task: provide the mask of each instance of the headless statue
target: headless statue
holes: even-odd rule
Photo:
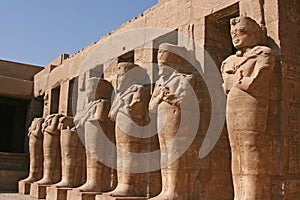
[[[54,186],[62,188],[65,187],[71,188],[76,187],[82,184],[83,179],[84,181],[83,168],[83,156],[82,152],[84,152],[84,148],[82,143],[78,135],[73,121],[73,117],[63,116],[59,118],[59,128],[61,132],[60,138],[61,146],[62,171],[62,180]]]
[[[43,124],[43,129],[42,127],[44,137],[43,142],[44,166],[43,178],[35,183],[42,185],[49,185],[54,184],[60,181],[61,177],[61,165],[60,144],[60,137],[59,122],[59,118],[63,115],[58,114],[54,114],[47,116]]]
[[[111,168],[100,162],[100,157],[105,151],[105,145],[101,144],[100,133],[101,130],[113,143],[114,131],[114,125],[112,121],[108,118],[108,114],[111,106],[110,100],[112,92],[112,87],[110,83],[104,79],[100,79],[97,87],[93,93],[92,97],[93,101],[89,103],[88,107],[84,116],[80,119],[77,125],[81,124],[84,128],[84,132],[86,152],[86,159],[87,179],[85,183],[77,189],[83,192],[106,192],[112,190],[111,178],[112,172]],[[92,87],[87,89],[92,90]],[[111,152],[107,152],[108,154]]]
[[[29,176],[25,179],[21,181],[32,183],[39,180],[43,177],[43,139],[42,128],[42,124],[44,120],[43,118],[34,118],[28,130],[29,143],[29,147],[30,163]]]

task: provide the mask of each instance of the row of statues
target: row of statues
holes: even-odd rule
[[[54,185],[59,188],[71,188],[84,192],[101,192],[114,197],[150,197],[154,200],[175,200],[179,199],[196,200],[200,198],[200,160],[198,155],[201,144],[201,131],[197,130],[194,136],[190,136],[194,124],[198,124],[193,105],[199,106],[199,82],[201,78],[192,70],[184,59],[171,53],[173,48],[182,48],[171,44],[161,44],[158,55],[159,78],[151,92],[151,83],[142,78],[143,69],[139,66],[129,62],[122,62],[118,64],[114,101],[111,103],[112,86],[106,79],[100,79],[94,101],[90,103],[84,114],[74,118],[58,114],[52,114],[45,118],[35,118],[29,130],[30,171],[28,178],[22,181],[44,185]],[[275,61],[275,57],[270,48],[261,45],[263,36],[260,26],[253,20],[247,17],[239,17],[231,20],[231,33],[233,44],[237,50],[236,54],[229,57],[222,63],[221,70],[224,81],[224,90],[227,95],[227,125],[232,155],[232,173],[235,199],[239,200],[252,199],[268,199],[266,195],[270,190],[270,176],[274,175],[268,157],[267,141],[268,115],[270,89]],[[133,155],[143,153],[148,153],[155,150],[160,150],[159,156],[153,162],[161,166],[159,171],[134,172],[142,163],[138,163]],[[115,144],[118,151],[110,152],[99,144],[99,127],[109,141]],[[99,158],[104,153],[116,160],[116,170],[102,162]],[[140,129],[135,127],[147,127],[151,121],[155,120],[155,130]],[[150,141],[142,137],[150,132],[156,131],[158,139],[151,135]],[[80,138],[76,132],[80,130],[84,133]],[[188,148],[183,147],[185,143],[189,144]],[[154,192],[149,192],[152,186]]]
[[[76,178],[82,176],[74,176],[85,171],[82,168],[83,166],[80,159],[80,152],[84,149],[76,132],[72,118],[58,114],[48,115],[47,119],[39,118],[35,118],[32,123],[29,129],[29,135],[30,168],[28,177],[22,181],[31,183],[35,182],[42,185],[49,185],[56,183],[57,187],[72,187],[78,185],[83,180],[76,180]],[[64,176],[61,177],[62,172]]]

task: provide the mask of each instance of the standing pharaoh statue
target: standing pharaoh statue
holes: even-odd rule
[[[130,153],[140,153],[142,149],[141,138],[138,136],[143,134],[143,130],[134,127],[138,126],[144,126],[149,122],[148,111],[148,104],[150,96],[149,88],[145,87],[143,83],[150,83],[145,81],[143,77],[142,68],[130,62],[122,62],[118,64],[116,90],[116,95],[110,111],[110,118],[116,122],[116,126],[115,130],[116,134],[116,145],[118,149],[117,154],[117,170],[118,183],[116,189],[109,193],[111,196],[122,197],[142,197],[147,195],[147,181],[143,173],[133,173],[129,170],[134,170],[134,167],[138,165],[134,160]]]
[[[275,56],[270,48],[261,45],[263,36],[261,28],[255,21],[248,17],[239,17],[231,20],[231,34],[233,45],[237,50],[236,54],[228,57],[223,63],[221,69],[224,82],[224,89],[227,96],[227,109],[226,117],[230,143],[232,154],[232,172],[235,195],[235,200],[241,200],[270,199],[271,181],[271,176],[275,176],[275,168],[273,164],[271,148],[272,146],[272,140],[268,133],[268,121],[270,98],[270,90],[275,63]]]
[[[87,89],[89,92],[89,98],[91,101],[88,105],[86,110],[84,111],[83,116],[79,114],[75,117],[76,125],[78,127],[84,127],[84,142],[86,149],[86,167],[87,173],[86,182],[81,186],[75,189],[84,192],[106,192],[112,190],[111,179],[112,170],[104,164],[100,162],[101,158],[106,154],[110,155],[112,152],[106,152],[105,146],[101,138],[101,130],[103,134],[113,142],[114,132],[114,125],[107,116],[111,107],[110,100],[112,92],[112,86],[109,82],[104,79],[94,79],[88,80],[91,82],[87,84]],[[97,84],[92,84],[92,82]]]
[[[28,130],[29,144],[30,167],[29,172],[29,176],[25,179],[21,181],[25,182],[32,183],[39,180],[43,177],[43,139],[42,128],[42,124],[44,120],[43,118],[34,118]]]
[[[36,184],[41,185],[50,185],[59,182],[61,178],[61,165],[60,144],[60,137],[59,122],[59,118],[63,115],[57,114],[53,114],[46,117],[46,118],[42,126],[43,136],[44,136],[43,143],[44,165],[43,163],[44,170],[42,179],[36,182]]]
[[[77,133],[74,122],[73,121],[73,117],[66,116],[62,116],[59,120],[59,128],[61,132],[60,138],[61,148],[62,170],[62,180],[54,186],[61,188],[70,188],[78,186],[82,183],[82,179],[84,178],[83,173],[83,165],[82,163],[83,159],[82,152],[84,152],[84,148]]]
[[[195,75],[192,71],[192,67],[188,69],[188,62],[178,55],[171,53],[176,51],[186,52],[186,48],[164,43],[160,45],[158,55],[159,78],[155,85],[152,97],[149,104],[149,110],[157,112],[157,126],[161,155],[161,164],[162,192],[158,195],[150,200],[194,200],[199,199],[199,182],[197,182],[199,175],[200,164],[198,156],[198,152],[200,148],[200,140],[197,133],[198,129],[193,130],[193,125],[200,123],[196,121],[197,110],[192,105],[199,106],[196,96],[194,92],[196,85],[196,79]],[[184,146],[187,144],[186,149]]]

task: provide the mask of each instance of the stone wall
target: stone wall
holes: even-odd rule
[[[300,7],[299,3],[293,0],[286,1],[279,1],[279,41],[278,45],[280,46],[281,54],[280,58],[282,78],[281,79],[281,118],[280,131],[282,138],[283,147],[282,152],[282,173],[283,179],[281,179],[281,183],[283,186],[283,192],[287,195],[287,199],[293,199],[299,197],[300,169],[300,125],[300,95],[299,91],[300,81],[300,50],[299,46],[300,34],[300,29],[299,25],[300,21]]]

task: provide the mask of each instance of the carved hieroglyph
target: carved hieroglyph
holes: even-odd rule
[[[239,17],[231,20],[231,34],[234,47],[238,50],[235,55],[232,55],[224,61],[221,68],[224,81],[224,89],[227,95],[227,125],[232,153],[232,171],[235,195],[236,200],[270,199],[271,176],[276,174],[272,158],[273,158],[271,150],[272,142],[267,132],[270,95],[270,88],[275,62],[275,58],[271,49],[265,46],[260,46],[261,43],[262,33],[260,26],[253,20],[247,17]]]
[[[139,153],[142,151],[141,138],[131,136],[132,134],[137,135],[144,133],[136,133],[137,129],[133,128],[135,127],[134,123],[140,126],[144,126],[149,122],[148,115],[148,104],[150,96],[149,88],[145,87],[138,79],[143,73],[134,75],[128,71],[130,70],[138,72],[141,67],[129,62],[123,62],[118,64],[118,73],[116,95],[110,113],[110,118],[116,121],[116,145],[121,151]],[[109,193],[111,196],[124,197],[139,197],[147,195],[147,180],[143,173],[138,174],[129,172],[134,166],[139,163],[134,163],[134,159],[130,157],[132,155],[120,153],[118,150],[117,159],[117,167],[118,183],[116,189]],[[125,127],[120,126],[126,121]],[[133,120],[125,120],[128,118]]]
[[[34,118],[28,130],[29,143],[29,147],[30,163],[29,176],[25,179],[21,181],[32,183],[39,180],[43,177],[43,139],[42,128],[42,124],[44,120],[43,118]]]
[[[112,170],[99,161],[99,157],[105,152],[105,145],[101,144],[99,138],[101,130],[112,142],[114,135],[114,124],[109,120],[108,115],[111,106],[110,101],[112,91],[112,87],[110,83],[104,79],[100,79],[97,87],[93,94],[92,102],[90,102],[84,116],[80,117],[79,115],[76,117],[78,121],[77,126],[84,126],[84,136],[86,151],[86,161],[87,179],[85,183],[77,189],[83,192],[106,192],[111,190],[111,180]]]
[[[43,165],[44,170],[43,174],[43,178],[37,182],[36,183],[40,185],[50,185],[58,182],[61,178],[61,165],[60,144],[60,137],[59,122],[59,118],[63,115],[57,114],[53,114],[46,117],[46,118],[42,126],[43,126],[42,130],[44,135],[43,144],[44,164]]]
[[[150,110],[157,111],[158,131],[158,135],[161,153],[161,161],[162,165],[167,164],[161,168],[162,190],[160,194],[156,197],[152,198],[154,200],[175,200],[179,199],[190,200],[199,199],[199,187],[197,180],[199,176],[200,165],[200,160],[198,157],[198,152],[200,148],[200,141],[198,137],[193,143],[194,137],[189,136],[192,129],[191,123],[197,123],[196,121],[193,121],[195,115],[191,101],[197,101],[193,92],[195,85],[195,76],[191,73],[185,73],[191,69],[184,69],[183,61],[184,59],[170,52],[182,51],[187,50],[182,47],[176,46],[169,44],[162,44],[159,48],[158,58],[159,72],[160,77],[156,84],[149,106]],[[190,140],[192,144],[186,149],[182,149],[184,143]],[[183,153],[178,159],[174,159],[175,155]],[[183,122],[181,119],[184,112],[184,118],[189,119]],[[173,142],[175,136],[177,141]],[[191,122],[186,124],[187,121]]]
[[[62,172],[62,180],[54,186],[62,188],[65,187],[75,187],[81,185],[84,179],[83,160],[83,156],[84,148],[82,143],[78,135],[73,121],[73,117],[63,116],[59,118],[59,128],[61,132],[60,138],[61,148]]]

